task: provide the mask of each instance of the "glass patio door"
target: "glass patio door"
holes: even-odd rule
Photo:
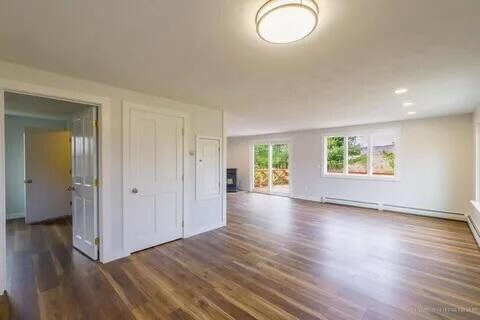
[[[265,144],[254,144],[254,157],[253,180],[253,190],[259,192],[279,194],[289,194],[289,163],[290,159],[289,152],[289,143],[269,143]]]

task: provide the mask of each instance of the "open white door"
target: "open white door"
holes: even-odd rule
[[[126,193],[125,204],[127,224],[128,240],[127,246],[132,252],[144,249],[181,238],[183,234],[182,222],[183,218],[183,118],[173,115],[163,114],[159,111],[131,108],[125,113],[127,134],[125,143]]]
[[[70,132],[62,130],[56,130],[36,128],[25,128],[25,186],[26,184],[25,219],[26,223],[33,223],[48,220],[65,216],[71,214],[70,201],[70,195],[66,188],[70,185],[70,176],[69,172],[71,163],[69,146]]]
[[[98,206],[97,154],[96,107],[92,107],[74,115],[72,121],[72,185],[71,189],[72,195],[72,212],[73,216],[72,220],[73,246],[94,260],[98,260]]]

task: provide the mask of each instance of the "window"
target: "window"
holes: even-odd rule
[[[395,139],[393,135],[373,135],[372,152],[372,174],[376,175],[395,176]]]
[[[345,140],[343,136],[338,136],[336,137],[327,137],[326,141],[327,141],[327,172],[330,173],[344,173],[344,140]]]
[[[358,135],[342,135],[326,136],[324,142],[325,161],[324,172],[326,175],[381,177],[396,177],[396,135],[392,133],[375,133],[377,132]]]
[[[363,175],[368,174],[368,137],[364,136],[348,136],[348,174],[361,174]]]

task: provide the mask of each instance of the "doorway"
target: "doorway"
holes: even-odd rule
[[[253,191],[258,192],[283,195],[290,195],[290,178],[291,174],[290,165],[290,144],[287,142],[270,142],[268,143],[259,143],[253,145],[253,168],[252,173]]]
[[[96,126],[97,110],[95,106],[12,92],[4,92],[5,116],[5,134],[6,208],[7,228],[14,233],[23,228],[17,228],[23,224],[25,229],[38,229],[32,225],[49,225],[44,230],[56,231],[51,226],[60,225],[70,227],[70,237],[63,239],[63,243],[77,250],[93,260],[98,260],[98,167],[97,130]],[[34,244],[23,243],[28,247]],[[7,247],[7,252],[12,248]]]
[[[5,93],[9,92],[58,100],[94,106],[98,109],[98,174],[99,179],[98,190],[98,204],[99,210],[98,229],[100,241],[99,246],[99,259],[103,264],[127,255],[122,244],[116,246],[112,240],[112,234],[115,234],[108,222],[113,219],[112,210],[112,176],[110,168],[112,155],[111,147],[113,138],[111,134],[111,100],[105,97],[52,87],[0,78],[0,168],[0,189],[4,190],[0,194],[0,293],[7,289],[7,269],[11,271],[11,267],[7,267],[6,241],[8,243],[6,225],[6,194],[5,163],[6,159],[5,148]],[[80,258],[66,259],[61,251],[61,260],[68,264],[71,261],[82,263]],[[71,250],[76,256],[92,261],[77,250]],[[19,301],[23,299],[20,295]]]

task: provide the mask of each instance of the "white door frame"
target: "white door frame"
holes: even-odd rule
[[[98,134],[98,162],[99,166],[98,171],[99,181],[99,229],[100,243],[99,247],[100,255],[100,261],[105,263],[115,259],[114,253],[110,252],[111,224],[106,222],[111,221],[111,203],[110,196],[112,192],[110,182],[112,177],[110,172],[111,144],[111,103],[110,99],[103,97],[90,95],[79,92],[71,91],[29,83],[0,78],[0,293],[6,289],[6,216],[5,193],[5,116],[4,91],[12,92],[74,102],[97,106],[99,116],[98,121],[99,125]]]
[[[182,232],[182,238],[185,238],[185,232],[186,224],[185,219],[186,215],[185,214],[187,206],[187,198],[186,194],[189,190],[184,186],[188,185],[187,180],[188,175],[187,171],[188,153],[188,138],[189,134],[187,131],[190,126],[189,123],[189,115],[188,113],[155,106],[153,105],[147,105],[140,103],[132,102],[123,100],[122,117],[123,144],[122,157],[123,163],[122,174],[124,181],[123,180],[122,210],[124,215],[123,224],[124,243],[125,255],[132,253],[131,248],[132,239],[130,235],[127,216],[128,212],[126,203],[128,195],[130,192],[130,187],[128,169],[129,159],[130,121],[130,111],[133,109],[140,110],[178,117],[183,119],[183,161],[182,165],[183,173],[183,190],[182,194],[183,198],[182,219],[183,223]]]

